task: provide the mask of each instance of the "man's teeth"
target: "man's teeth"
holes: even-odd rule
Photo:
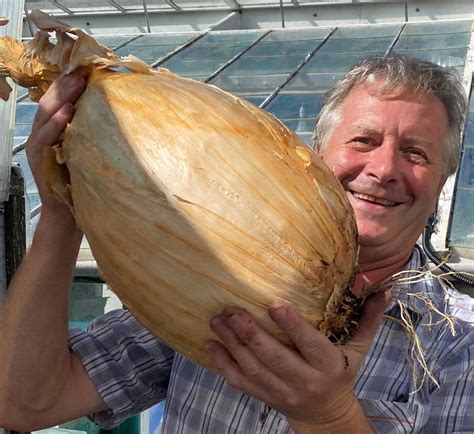
[[[372,203],[380,204],[386,206],[393,206],[398,205],[396,204],[398,203],[387,200],[378,198],[368,195],[362,193],[352,192],[353,195],[358,198]]]

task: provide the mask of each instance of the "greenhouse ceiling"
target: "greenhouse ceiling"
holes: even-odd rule
[[[181,11],[196,9],[221,9],[238,10],[247,8],[264,7],[294,7],[314,5],[339,4],[361,3],[357,0],[321,0],[317,1],[301,0],[207,0],[203,1],[189,0],[51,0],[47,1],[35,0],[30,0],[25,2],[28,9],[37,8],[44,10],[49,10],[53,13],[65,13],[69,15],[84,13],[90,13],[91,9],[97,12],[112,12],[125,13],[135,11]],[[363,3],[388,3],[387,1],[373,0],[367,0]]]

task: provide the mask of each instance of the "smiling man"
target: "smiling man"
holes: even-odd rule
[[[338,110],[340,119],[334,127],[326,142],[321,144],[324,150],[321,156],[343,185],[355,213],[359,235],[360,250],[359,265],[365,271],[377,270],[376,281],[402,268],[407,262],[414,246],[430,215],[434,213],[438,198],[450,171],[445,160],[449,127],[446,109],[436,95],[413,92],[413,87],[405,86],[382,92],[380,88],[384,81],[368,84],[359,84],[351,90]]]
[[[42,99],[27,147],[29,162],[41,194],[43,209],[31,249],[9,289],[8,298],[0,314],[0,426],[21,430],[45,427],[83,415],[90,415],[100,425],[108,428],[166,398],[166,409],[163,430],[165,434],[214,433],[270,434],[361,433],[474,433],[474,301],[443,285],[428,274],[409,283],[399,283],[392,287],[392,302],[382,293],[369,297],[356,336],[344,345],[335,345],[305,321],[288,305],[271,306],[268,314],[295,344],[290,348],[273,339],[246,311],[231,307],[210,322],[217,339],[206,346],[214,371],[201,368],[155,339],[126,310],[113,311],[95,320],[88,331],[67,331],[68,294],[81,237],[68,208],[46,194],[40,168],[42,148],[54,144],[74,112],[72,105],[87,86],[83,70],[58,79]],[[460,152],[460,138],[466,101],[461,84],[455,76],[433,64],[396,56],[367,59],[352,69],[327,95],[314,136],[321,156],[342,183],[354,209],[360,237],[360,261],[353,292],[360,293],[366,286],[378,283],[399,271],[426,270],[426,259],[415,243],[434,207],[447,177],[455,172]],[[456,319],[454,333],[449,332],[440,311]],[[419,352],[413,351],[413,340],[404,323],[416,334]]]

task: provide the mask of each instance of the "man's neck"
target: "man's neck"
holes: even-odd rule
[[[372,255],[364,255],[364,250],[362,246],[359,258],[358,269],[352,291],[355,295],[361,295],[365,288],[381,282],[395,273],[403,269],[411,257],[411,249],[400,254],[383,257],[382,255],[376,258]]]

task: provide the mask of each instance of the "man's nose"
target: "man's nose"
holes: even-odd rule
[[[369,157],[369,161],[366,166],[365,169],[367,175],[378,180],[382,185],[398,183],[401,171],[399,154],[395,145],[390,143],[385,143],[373,150],[368,157]]]

